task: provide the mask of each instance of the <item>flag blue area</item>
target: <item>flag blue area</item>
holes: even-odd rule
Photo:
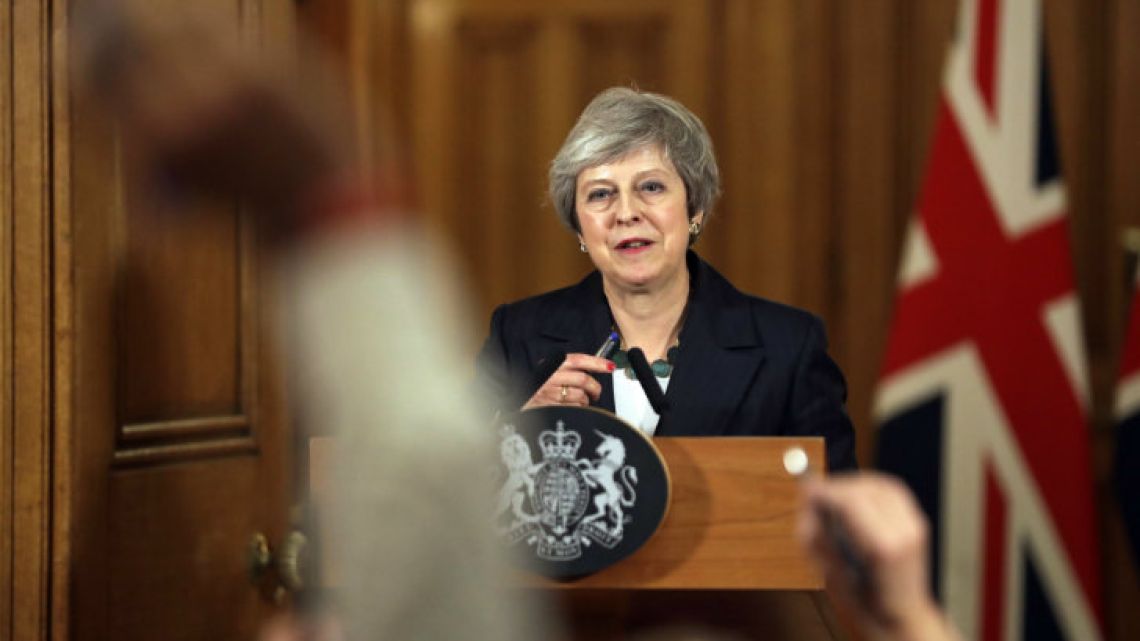
[[[933,552],[941,548],[941,508],[942,448],[944,405],[942,395],[937,395],[931,399],[921,402],[909,410],[898,413],[880,425],[877,444],[878,466],[881,470],[905,478],[924,512],[931,517],[930,540],[931,592],[939,597],[940,557]]]
[[[1140,412],[1123,419],[1117,426],[1117,438],[1115,464],[1115,485],[1125,529],[1131,544],[1132,556],[1137,572],[1140,573]]]

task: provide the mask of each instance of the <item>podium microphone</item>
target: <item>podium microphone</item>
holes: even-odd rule
[[[659,416],[663,416],[670,408],[669,401],[665,396],[641,348],[634,347],[627,352],[628,358],[635,375],[647,397],[652,408]]]

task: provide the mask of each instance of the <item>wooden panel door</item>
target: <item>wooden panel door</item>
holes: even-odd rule
[[[174,194],[139,188],[127,178],[115,132],[84,105],[76,104],[71,119],[72,276],[74,308],[70,522],[70,639],[234,640],[255,638],[257,626],[275,607],[247,578],[247,544],[254,532],[265,532],[270,542],[282,541],[291,484],[289,457],[291,448],[268,321],[272,307],[253,229],[237,202],[190,202]],[[290,3],[252,0],[212,0],[209,4],[251,39],[285,37],[266,26],[287,30]]]

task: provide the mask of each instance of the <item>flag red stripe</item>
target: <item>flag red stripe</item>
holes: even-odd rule
[[[977,46],[975,50],[974,70],[975,80],[980,94],[992,119],[996,113],[995,106],[995,88],[997,72],[995,58],[998,37],[997,28],[997,0],[979,0],[976,26],[977,32]]]
[[[1008,596],[1005,589],[1007,566],[1006,550],[1007,528],[1007,498],[998,483],[993,470],[992,460],[987,457],[984,463],[985,471],[984,558],[984,579],[982,589],[982,641],[1000,641],[1003,637],[1003,633]]]
[[[1140,291],[1132,298],[1126,337],[1121,360],[1120,375],[1121,379],[1127,378],[1140,371]]]

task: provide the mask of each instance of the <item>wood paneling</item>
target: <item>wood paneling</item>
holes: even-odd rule
[[[765,168],[796,161],[801,118],[796,106],[797,60],[796,1],[762,3],[740,0],[726,3],[722,20],[726,84],[731,82],[733,92],[740,92],[747,99],[723,102],[708,124],[717,143],[725,193],[706,237],[701,240],[700,250],[714,253],[733,261],[741,272],[753,274],[752,287],[772,297],[788,301],[794,297],[794,282],[782,275],[795,271],[797,230],[788,217],[766,215],[768,211],[791,211],[796,205],[796,184],[782,180]],[[729,234],[721,233],[751,218],[756,220],[755,233]],[[753,107],[762,104],[765,118],[757,118]],[[766,245],[766,251],[754,251],[761,238]],[[729,91],[727,87],[719,86],[717,92]],[[760,29],[764,37],[757,37],[756,29]]]
[[[170,213],[162,225],[155,225],[150,202],[127,206],[125,219],[109,227],[118,230],[111,242],[121,248],[115,317],[117,419],[119,427],[114,458],[117,464],[137,464],[253,451],[256,445],[251,435],[257,388],[257,296],[252,267],[256,250],[251,226],[232,205],[218,212]]]
[[[449,157],[449,179],[457,197],[442,204],[452,215],[447,226],[462,240],[458,248],[466,259],[482,254],[478,271],[472,274],[476,282],[488,282],[487,276],[500,273],[494,293],[501,295],[528,285],[525,270],[512,269],[513,264],[533,264],[540,248],[538,243],[518,243],[517,239],[535,236],[534,226],[529,219],[497,215],[517,207],[516,199],[540,201],[541,169],[526,161],[536,155],[541,122],[531,116],[535,113],[534,97],[537,93],[539,33],[534,22],[525,18],[507,21],[460,20],[456,26],[454,75],[458,99],[449,113],[456,136]],[[510,142],[492,147],[481,144],[485,136]]]
[[[125,423],[141,423],[163,418],[184,418],[241,411],[242,373],[239,369],[242,332],[238,322],[248,314],[239,307],[239,297],[249,284],[240,282],[241,248],[237,212],[231,209],[211,217],[204,215],[186,217],[195,223],[180,224],[177,218],[155,226],[151,203],[127,204],[128,218],[122,228],[126,237],[119,277],[118,321],[116,331],[120,369],[118,376],[119,417]]]
[[[12,46],[0,47],[0,268],[0,349],[0,633],[12,637],[12,612],[14,583],[12,562],[13,558],[12,535],[14,526],[13,497],[12,489],[15,479],[13,471],[13,435],[14,431],[12,381],[15,369],[12,342],[13,305],[11,283],[14,254],[12,236],[13,232],[12,191],[15,181],[13,162],[12,105],[11,89],[15,72],[12,62]],[[0,42],[9,43],[13,42],[10,3],[5,1],[0,7]]]
[[[0,74],[5,86],[0,92],[0,274],[0,327],[4,328],[0,344],[0,529],[0,637],[23,639],[46,638],[51,629],[52,529],[53,458],[52,429],[53,385],[52,282],[52,151],[50,138],[53,79],[51,72],[51,3],[16,1],[0,3],[0,41],[4,42],[0,60]]]
[[[1135,0],[1117,0],[1105,3],[1105,64],[1104,129],[1105,143],[1103,173],[1092,187],[1103,193],[1103,215],[1095,210],[1084,210],[1085,216],[1103,219],[1100,238],[1078,237],[1077,241],[1085,246],[1084,256],[1103,254],[1098,270],[1090,273],[1084,291],[1100,291],[1100,310],[1088,298],[1084,299],[1089,339],[1098,336],[1102,351],[1094,352],[1093,380],[1098,420],[1095,424],[1096,466],[1102,477],[1100,500],[1105,545],[1102,566],[1105,572],[1106,624],[1114,639],[1124,639],[1140,627],[1140,573],[1140,550],[1130,550],[1121,528],[1116,498],[1107,477],[1116,441],[1115,427],[1110,417],[1111,399],[1109,391],[1118,366],[1126,313],[1131,295],[1132,268],[1136,265],[1137,249],[1132,247],[1130,256],[1121,251],[1123,231],[1140,227],[1140,118],[1140,41],[1135,36],[1134,26],[1140,24],[1140,3]]]
[[[858,3],[843,3],[839,15],[838,56],[833,75],[837,92],[838,120],[834,156],[838,166],[833,187],[835,216],[829,223],[839,258],[832,287],[834,292],[828,321],[833,353],[848,377],[849,393],[848,410],[854,417],[869,416],[870,404],[885,339],[884,329],[889,325],[899,243],[912,204],[901,201],[899,167],[909,161],[901,152],[908,133],[897,125],[907,97],[896,83],[903,46],[900,4],[889,0]],[[860,452],[862,461],[870,460],[865,447]]]

